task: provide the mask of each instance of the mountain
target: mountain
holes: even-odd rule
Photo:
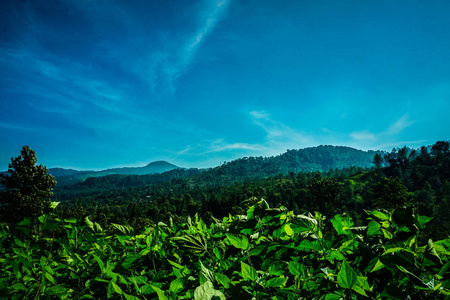
[[[229,181],[244,180],[268,177],[291,172],[296,173],[301,172],[328,171],[332,169],[340,169],[352,167],[373,167],[373,156],[381,151],[365,151],[343,146],[320,145],[322,146],[312,147],[296,150],[289,150],[281,155],[269,157],[245,157],[224,164],[201,174],[199,176],[212,180],[216,177],[223,181]]]
[[[129,167],[115,168],[99,171],[95,173],[95,176],[103,176],[116,174],[127,175],[144,175],[161,173],[169,171],[175,169],[180,168],[177,166],[172,164],[165,161],[156,161],[148,164],[148,165],[141,167]]]

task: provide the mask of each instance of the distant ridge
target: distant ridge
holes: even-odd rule
[[[317,171],[321,172],[328,171],[332,169],[340,169],[352,167],[373,167],[373,158],[376,153],[384,153],[381,151],[364,151],[345,146],[320,145],[320,146],[306,148],[295,150],[288,150],[284,153],[277,156],[267,157],[245,157],[228,162],[218,167],[210,169],[209,171],[199,175],[208,178],[220,177],[224,180],[230,179],[234,180],[245,179],[252,179],[268,177],[283,174],[303,172],[313,172]]]
[[[177,166],[172,164],[165,161],[156,161],[150,163],[145,166],[141,167],[130,167],[114,168],[100,171],[96,172],[97,176],[101,176],[117,174],[126,175],[145,175],[152,174],[161,173],[175,169],[180,168]]]

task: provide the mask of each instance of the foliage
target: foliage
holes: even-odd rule
[[[0,198],[4,217],[11,221],[21,220],[25,217],[32,217],[41,214],[49,199],[53,195],[52,190],[56,183],[54,177],[48,174],[47,168],[41,165],[36,165],[37,161],[35,152],[27,146],[23,146],[21,153],[18,157],[11,159],[8,171],[9,175],[0,174],[0,184],[4,187],[0,192]]]
[[[450,239],[420,243],[418,238],[431,218],[414,214],[411,209],[399,208],[392,211],[375,210],[368,212],[364,226],[355,226],[351,216],[339,214],[329,221],[320,212],[297,214],[283,207],[271,208],[265,199],[252,198],[247,201],[247,209],[244,215],[229,215],[208,225],[196,215],[181,222],[175,222],[171,219],[149,226],[142,232],[136,232],[131,226],[112,224],[113,232],[106,233],[99,224],[87,218],[59,219],[51,213],[42,215],[37,219],[24,219],[14,230],[6,226],[0,228],[0,294],[3,299],[55,299],[197,299],[398,299],[443,299],[450,296]],[[31,232],[29,228],[39,226],[38,235]],[[324,231],[328,224],[332,224],[333,231]]]

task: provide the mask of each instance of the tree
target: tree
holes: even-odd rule
[[[376,183],[372,185],[373,203],[376,208],[380,208],[391,209],[410,205],[410,195],[406,187],[400,182],[399,178],[391,178],[383,177]]]
[[[11,159],[8,170],[9,175],[0,174],[0,183],[3,187],[0,193],[0,206],[5,215],[6,219],[11,222],[21,221],[25,217],[35,217],[39,215],[48,203],[49,200],[53,195],[52,191],[56,184],[55,178],[49,174],[47,168],[41,165],[36,165],[37,159],[34,151],[27,146],[23,146],[21,153],[18,157]]]
[[[373,159],[373,163],[375,164],[376,168],[376,169],[380,169],[381,165],[382,167],[383,159],[380,153],[376,153]]]
[[[326,178],[320,179],[314,179],[311,184],[307,187],[312,199],[312,203],[313,207],[325,215],[332,216],[342,210],[342,200],[339,196],[341,191],[341,185],[336,179]]]

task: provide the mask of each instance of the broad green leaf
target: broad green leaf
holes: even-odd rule
[[[232,234],[226,233],[226,236],[229,242],[235,247],[240,249],[247,250],[249,246],[249,242],[247,237],[244,235],[242,238],[236,235]]]
[[[229,283],[232,281],[224,274],[220,273],[216,273],[215,276],[216,279],[218,283],[222,285],[227,289],[229,288]]]
[[[342,299],[342,296],[337,294],[328,294],[325,296],[325,300],[337,300]]]
[[[337,277],[337,281],[340,286],[344,288],[352,288],[355,284],[357,280],[357,275],[356,273],[347,262],[345,259],[343,262],[340,270]]]
[[[442,270],[440,270],[438,275],[443,276],[449,271],[450,267],[450,260],[440,269]]]
[[[115,283],[112,281],[110,281],[110,283],[112,286],[115,292],[121,295],[122,293],[123,295],[123,292],[121,288]]]
[[[285,224],[284,227],[285,232],[290,236],[293,236],[294,235],[294,231],[292,229],[289,224]]]
[[[256,281],[258,278],[258,276],[256,270],[251,266],[243,262],[241,262],[241,270],[242,276],[244,280]]]
[[[372,211],[367,214],[372,215],[373,215],[379,219],[385,221],[385,220],[389,220],[390,216],[387,213],[376,210],[374,210]]]
[[[332,250],[334,251],[331,251],[327,257],[328,260],[332,260],[332,262],[335,258],[336,259],[340,261],[344,260],[344,255],[340,252],[336,250]]]
[[[127,269],[131,268],[134,264],[135,261],[141,258],[141,256],[137,254],[129,254],[122,263],[123,268]]]
[[[15,290],[27,290],[26,286],[21,283],[17,283],[15,284],[11,287]]]
[[[140,300],[142,299],[135,296],[126,294],[127,293],[123,293],[123,296],[124,294],[126,300]]]
[[[266,282],[265,287],[279,287],[284,286],[287,280],[287,278],[277,277],[276,278],[272,278],[270,279]]]
[[[77,223],[77,219],[72,217],[71,218],[65,219],[64,218],[64,222],[71,223],[73,224]]]
[[[99,266],[102,273],[104,273],[105,269],[103,261],[102,261],[97,255],[93,254],[94,259],[95,259]]]
[[[201,274],[209,281],[213,282],[215,279],[212,271],[205,267],[201,261],[200,260],[201,270]]]
[[[379,260],[378,260],[375,265],[370,272],[371,272],[371,273],[379,270],[385,267],[383,263]]]
[[[67,288],[61,285],[56,285],[45,289],[45,294],[52,295],[60,295],[61,299],[62,297],[61,296],[66,295],[69,293],[70,293],[70,289]]]
[[[61,203],[59,202],[53,202],[53,201],[49,203],[49,207],[50,209],[54,209]]]
[[[207,300],[216,299],[217,296],[220,300],[226,300],[225,296],[224,295],[221,291],[217,290],[214,289],[213,285],[210,281],[206,281],[206,282],[195,289],[194,294],[194,300]]]
[[[45,275],[46,279],[50,281],[51,283],[56,284],[56,282],[52,275],[50,273],[46,272]]]
[[[250,207],[247,211],[247,219],[249,219],[253,218],[255,207],[254,205]]]
[[[15,244],[20,247],[24,247],[23,243],[18,239],[16,238],[15,237],[14,242]]]
[[[366,291],[368,291],[370,287],[369,286],[367,279],[367,277],[357,276],[357,280],[355,284],[352,288],[355,291],[364,296],[368,297]]]
[[[158,300],[170,300],[165,295],[164,291],[159,288],[155,286],[151,285],[151,286],[156,292],[158,296]]]
[[[31,224],[31,219],[29,218],[24,218],[22,221],[17,224],[17,225],[22,226],[27,226]]]
[[[432,239],[429,239],[425,250],[425,253],[431,255],[435,257],[439,260],[440,263],[442,263],[441,257],[439,255],[436,250],[433,242]]]
[[[169,290],[175,293],[179,293],[183,288],[183,281],[185,281],[181,278],[180,278],[173,280],[170,284]]]
[[[87,216],[84,218],[84,222],[89,229],[94,230],[94,226],[92,221],[90,220],[88,216]]]
[[[300,275],[301,275],[301,278],[306,278],[307,276],[307,271],[305,266],[295,261],[291,261],[288,267],[291,274],[295,276]]]
[[[381,226],[378,222],[374,221],[371,221],[367,226],[367,236],[371,236],[375,234],[382,233],[380,232]]]
[[[420,230],[425,228],[425,224],[429,222],[434,218],[432,217],[423,216],[419,215],[416,215],[416,223]]]
[[[331,218],[331,221],[333,225],[338,234],[343,234],[347,235],[351,234],[351,232],[347,230],[354,225],[354,223],[351,217],[347,215],[345,216],[341,216],[339,213],[337,216],[336,214],[332,220]]]

